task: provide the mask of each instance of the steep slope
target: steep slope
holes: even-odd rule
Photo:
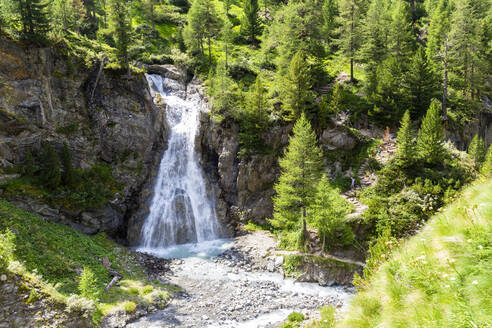
[[[35,303],[39,300],[52,304],[53,311],[70,312],[75,319],[81,315],[97,321],[101,320],[103,316],[120,317],[118,312],[128,317],[120,320],[131,319],[143,314],[155,307],[165,304],[169,295],[165,286],[155,281],[151,282],[142,263],[144,259],[139,255],[127,250],[108,239],[104,234],[89,236],[60,224],[49,222],[36,215],[24,211],[1,199],[0,201],[0,287],[2,291],[0,315],[0,324],[18,319],[22,326],[30,326],[33,313],[29,314],[29,309],[37,309],[41,306]],[[106,291],[105,287],[115,276],[119,276],[120,280]],[[47,317],[45,324],[56,324],[56,320]],[[24,295],[31,295],[27,299],[16,296],[22,295],[22,290]],[[21,311],[25,307],[29,308]]]
[[[422,231],[404,243],[378,271],[365,288],[353,299],[350,309],[339,327],[489,327],[492,323],[492,278],[490,274],[492,267],[492,178],[475,184],[464,190],[461,197],[432,218]]]

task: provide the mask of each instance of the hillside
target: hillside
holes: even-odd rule
[[[487,180],[475,183],[463,191],[461,197],[434,216],[418,234],[403,243],[400,249],[393,253],[387,262],[383,264],[367,285],[362,288],[352,302],[351,307],[339,327],[490,327],[492,320],[492,278],[490,274],[492,267],[492,178]]]
[[[131,315],[136,310],[141,310],[150,306],[158,307],[165,304],[169,296],[168,288],[155,281],[151,281],[139,256],[111,241],[103,234],[91,237],[63,225],[49,222],[37,216],[19,209],[0,198],[0,273],[6,273],[7,278],[2,280],[0,284],[13,283],[30,297],[7,306],[3,299],[1,302],[6,305],[1,311],[6,317],[0,320],[10,320],[9,311],[13,310],[13,314],[22,307],[47,296],[49,300],[60,313],[67,312],[73,317],[81,317],[92,318],[93,322],[100,322],[104,316],[125,313]],[[106,292],[105,287],[112,279],[115,274],[121,279]],[[29,326],[34,323],[23,322],[20,326]],[[56,324],[56,321],[49,320],[43,324]],[[13,317],[29,320],[29,316],[24,319],[21,314]],[[40,322],[44,320],[41,315]],[[6,297],[11,297],[7,292]]]

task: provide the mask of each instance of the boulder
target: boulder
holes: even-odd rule
[[[336,128],[328,129],[324,130],[320,137],[320,141],[322,145],[328,149],[333,150],[335,149],[350,150],[354,148],[356,144],[356,141],[347,130],[343,128],[338,127]]]

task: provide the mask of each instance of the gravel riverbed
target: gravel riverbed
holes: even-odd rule
[[[207,252],[184,258],[170,260],[169,270],[160,275],[160,279],[182,288],[166,308],[141,318],[127,325],[128,328],[180,327],[187,328],[238,328],[277,327],[291,311],[303,312],[306,316],[314,318],[319,307],[330,304],[338,308],[344,308],[351,295],[351,291],[343,287],[324,287],[311,283],[300,283],[290,279],[285,279],[280,272],[281,257],[269,255],[268,243],[258,244],[257,238],[265,238],[257,233],[256,236],[236,239],[225,243],[222,250],[211,256]]]

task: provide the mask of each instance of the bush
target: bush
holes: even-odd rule
[[[78,288],[81,296],[87,298],[87,299],[98,300],[101,294],[101,292],[97,278],[93,271],[88,267],[84,267],[83,272],[79,281],[79,286]]]
[[[149,285],[147,285],[143,287],[140,293],[141,295],[145,295],[149,294],[153,292],[153,286]]]
[[[9,264],[12,259],[15,248],[15,236],[8,228],[4,233],[0,233],[0,272],[6,271]]]
[[[293,312],[288,315],[288,320],[291,322],[297,323],[302,322],[305,318],[305,316],[301,313],[297,312]]]
[[[89,317],[94,313],[96,309],[95,302],[92,300],[78,296],[79,295],[71,295],[67,300],[67,304],[66,311],[70,313],[78,312],[82,313],[84,317]]]
[[[136,305],[135,303],[131,301],[128,301],[123,304],[123,307],[126,313],[131,313],[135,311],[136,309]]]

